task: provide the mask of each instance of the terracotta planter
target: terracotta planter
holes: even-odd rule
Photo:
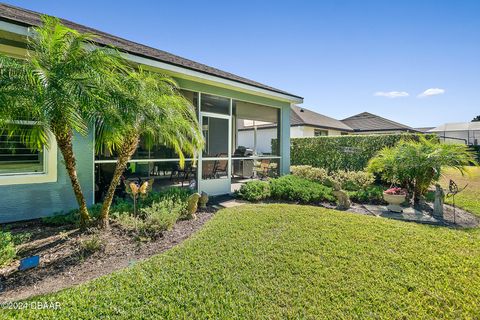
[[[383,199],[390,204],[387,206],[388,210],[395,212],[403,212],[403,208],[399,205],[401,204],[405,201],[406,197],[406,195],[396,195],[383,193]]]

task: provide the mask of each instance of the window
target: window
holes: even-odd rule
[[[44,147],[39,150],[34,150],[30,148],[25,144],[24,140],[20,134],[16,134],[10,135],[6,132],[0,132],[0,185],[31,184],[53,182],[57,181],[57,146],[54,136],[50,133],[48,133],[51,143],[49,148]],[[25,124],[25,130],[28,130],[28,124]]]
[[[32,173],[45,173],[44,162],[44,150],[33,150],[25,145],[20,134],[9,135],[6,131],[5,132],[0,133],[0,175],[4,175]],[[27,124],[24,128],[28,130]]]
[[[324,136],[328,136],[328,132],[327,130],[315,129],[314,130],[314,135],[315,137]]]

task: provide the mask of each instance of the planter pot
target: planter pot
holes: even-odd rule
[[[390,204],[387,206],[388,210],[394,212],[399,212],[397,213],[403,212],[403,208],[399,205],[401,204],[405,201],[406,197],[406,195],[395,195],[383,193],[383,199]]]

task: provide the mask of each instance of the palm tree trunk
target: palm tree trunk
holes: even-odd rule
[[[100,226],[103,228],[109,228],[109,213],[110,209],[114,196],[116,188],[118,185],[121,177],[126,167],[128,162],[131,158],[135,152],[138,146],[139,142],[139,134],[135,134],[131,137],[127,137],[123,143],[120,149],[113,176],[111,181],[107,192],[103,202],[100,218],[101,220]]]
[[[66,169],[71,181],[72,186],[77,202],[79,206],[80,216],[80,224],[83,229],[86,225],[87,221],[90,219],[85,198],[83,194],[76,170],[76,161],[75,156],[73,150],[73,134],[70,132],[63,134],[57,134],[55,135],[57,142],[57,144],[63,156],[65,164]]]

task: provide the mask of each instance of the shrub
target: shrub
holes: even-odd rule
[[[373,174],[369,172],[361,171],[348,171],[340,170],[331,174],[331,179],[338,182],[343,190],[354,191],[362,189],[367,187],[373,184],[375,179]]]
[[[130,214],[116,216],[116,221],[126,229],[132,231],[137,232],[139,236],[154,237],[172,228],[177,220],[185,214],[186,210],[186,202],[178,201],[174,196],[169,198],[166,198],[158,202],[154,202],[150,207],[142,208],[139,215],[137,216]]]
[[[398,143],[401,139],[418,140],[421,135],[411,134],[390,134],[388,135],[356,135],[308,138],[295,138],[291,139],[291,165],[309,165],[319,168],[323,168],[330,172],[339,170],[358,171],[364,170],[371,158],[384,147],[391,147]],[[433,134],[429,136],[437,138]]]
[[[317,168],[307,165],[300,166],[292,166],[291,171],[293,175],[318,182],[326,186],[333,187],[337,183],[342,189],[352,191],[359,190],[373,184],[374,180],[374,175],[371,173],[363,171],[347,171],[341,170],[329,173],[324,168]]]
[[[153,202],[159,202],[163,200],[168,198],[175,199],[178,201],[185,202],[186,204],[188,197],[194,192],[187,188],[170,187],[165,189],[158,192],[152,192],[148,194],[145,198],[140,201],[139,206],[143,208],[152,206]]]
[[[413,194],[415,204],[418,204],[423,198],[431,184],[440,178],[442,167],[446,166],[455,168],[463,172],[465,167],[475,162],[474,154],[465,145],[439,143],[437,139],[432,139],[420,138],[419,141],[402,141],[394,147],[382,149],[375,158],[370,160],[368,168],[369,171],[378,175],[385,181],[394,184],[398,184],[408,190],[410,194]]]
[[[316,182],[292,175],[288,175],[279,178],[270,180],[271,194],[273,198],[291,201],[297,201],[303,203],[315,203],[323,201],[335,201],[335,198],[332,193],[332,189]]]
[[[90,238],[79,241],[79,248],[80,252],[82,255],[86,254],[90,254],[95,252],[99,250],[103,247],[104,243],[103,242],[97,234],[93,234]]]
[[[254,202],[266,199],[266,198],[270,197],[270,184],[265,181],[253,180],[255,181],[250,181],[242,185],[240,189],[236,193],[240,198],[245,200]]]
[[[0,267],[1,267],[9,263],[15,258],[16,254],[16,250],[10,232],[6,232],[0,231]]]
[[[318,182],[328,186],[331,186],[331,180],[327,170],[326,170],[322,168],[316,168],[309,165],[300,165],[298,166],[291,166],[290,170],[293,175]]]
[[[380,204],[384,203],[383,196],[384,187],[378,186],[373,185],[354,191],[346,191],[352,201],[359,203]]]

